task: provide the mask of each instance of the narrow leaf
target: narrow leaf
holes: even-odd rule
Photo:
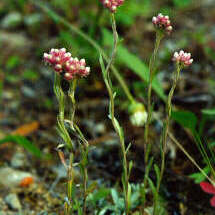
[[[26,138],[22,136],[16,135],[9,135],[4,138],[0,140],[0,144],[6,143],[7,142],[11,142],[16,143],[22,146],[27,150],[37,157],[41,158],[42,156],[42,152],[32,143]]]

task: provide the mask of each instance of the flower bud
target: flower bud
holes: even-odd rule
[[[171,20],[170,22],[169,16],[164,16],[164,15],[160,13],[156,18],[155,16],[152,18],[152,22],[156,28],[157,29],[161,30],[168,34],[170,34],[172,32],[173,28],[171,25]]]
[[[132,124],[133,125],[139,127],[143,126],[146,123],[148,114],[147,113],[143,104],[138,102],[135,102],[131,104],[130,103],[129,110],[128,110],[130,114],[130,120]]]

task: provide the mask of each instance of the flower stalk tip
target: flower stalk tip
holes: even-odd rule
[[[152,20],[152,22],[156,28],[163,31],[168,34],[170,34],[172,32],[173,28],[171,24],[171,22],[169,18],[169,16],[164,16],[163,14],[159,13],[158,15],[153,17]]]
[[[86,77],[90,72],[90,67],[87,67],[86,64],[85,59],[78,60],[80,59],[76,58],[73,58],[71,53],[66,51],[65,47],[60,49],[51,49],[49,53],[44,53],[43,57],[45,61],[53,67],[55,71],[63,76],[63,78],[69,81],[77,77]]]
[[[184,67],[185,66],[189,66],[193,63],[193,59],[191,57],[191,53],[187,53],[182,50],[179,52],[175,52],[173,56],[172,60],[178,63],[182,66]]]
[[[105,7],[109,9],[111,13],[115,13],[118,7],[122,5],[124,2],[124,0],[100,0],[101,2],[104,6]]]

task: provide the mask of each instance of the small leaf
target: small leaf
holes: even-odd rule
[[[154,185],[153,181],[149,178],[148,177],[148,181],[154,197],[156,200],[157,194],[156,187]]]
[[[107,79],[107,74],[104,64],[103,58],[101,54],[100,55],[99,60],[102,71],[102,72],[104,79]]]
[[[119,197],[117,192],[116,189],[112,188],[114,189],[111,189],[111,194],[114,204],[117,205],[119,200]]]
[[[131,143],[129,143],[128,147],[126,149],[126,155],[128,153],[131,146]]]
[[[128,176],[129,178],[130,176],[130,174],[133,166],[133,162],[131,160],[129,163]]]
[[[154,169],[156,174],[157,180],[157,185],[159,183],[160,177],[160,171],[159,167],[155,164],[154,165]]]
[[[200,172],[196,172],[198,173],[194,173],[188,176],[193,179],[195,180],[193,181],[197,184],[201,184],[200,183],[205,180],[206,176]],[[203,171],[206,173],[204,174],[209,174],[210,170],[210,169],[208,166],[203,169]]]
[[[114,116],[114,121],[117,128],[117,130],[119,134],[120,138],[124,139],[124,135],[123,130],[120,126],[118,121]]]
[[[127,196],[128,206],[129,210],[131,206],[131,187],[129,182],[128,184],[128,191]]]

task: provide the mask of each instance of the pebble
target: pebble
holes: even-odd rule
[[[24,166],[25,161],[25,157],[24,153],[18,152],[16,152],[13,156],[11,162],[11,166],[15,168],[19,168]]]
[[[0,168],[0,184],[1,184],[6,187],[11,188],[17,187],[20,186],[25,187],[27,186],[26,179],[31,179],[31,180],[28,185],[31,185],[29,184],[33,183],[33,178],[34,178],[31,173],[26,172],[12,169],[13,168],[6,167],[2,167],[4,168]]]
[[[15,210],[21,210],[21,204],[19,200],[17,195],[16,194],[12,194],[12,193],[10,194],[5,197],[5,201],[8,205],[9,207]]]
[[[13,13],[10,13],[2,19],[1,25],[2,27],[7,29],[12,28],[18,27],[22,22],[22,15],[20,13],[16,12],[11,12]]]

